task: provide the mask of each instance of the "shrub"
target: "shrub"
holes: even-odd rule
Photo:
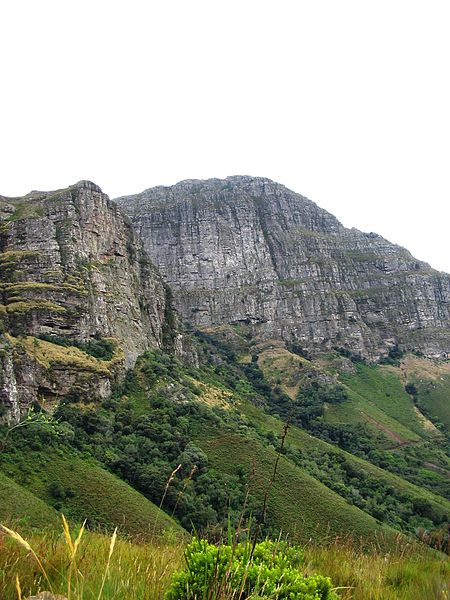
[[[202,600],[261,599],[282,600],[286,599],[299,600],[337,600],[337,595],[332,591],[330,579],[320,575],[305,577],[299,572],[298,567],[303,558],[303,551],[296,547],[290,547],[282,542],[265,541],[254,545],[249,541],[237,544],[216,546],[209,543],[205,540],[195,538],[187,548],[185,555],[187,565],[185,569],[174,574],[171,585],[165,596],[166,600]]]

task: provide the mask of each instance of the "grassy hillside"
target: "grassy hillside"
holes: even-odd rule
[[[439,433],[418,410],[409,394],[405,390],[404,368],[400,369],[390,366],[368,365],[360,362],[348,364],[345,370],[341,371],[343,364],[335,354],[323,357],[315,363],[290,352],[278,342],[269,342],[258,352],[258,363],[271,386],[279,385],[291,399],[295,400],[298,393],[310,377],[334,380],[344,385],[347,395],[347,401],[336,404],[326,403],[324,407],[324,420],[330,424],[341,425],[364,425],[371,431],[378,446],[387,448],[432,438]]]
[[[120,526],[128,534],[149,536],[156,520],[158,531],[175,526],[172,515],[185,529],[218,533],[228,522],[237,523],[242,513],[252,514],[265,533],[281,531],[301,541],[312,537],[323,542],[336,535],[353,535],[357,538],[395,537],[395,530],[410,534],[440,528],[450,513],[450,503],[442,496],[444,473],[427,471],[425,463],[431,455],[426,435],[419,436],[420,419],[415,420],[414,402],[391,367],[357,366],[354,372],[341,377],[341,388],[337,387],[339,372],[329,367],[329,363],[315,364],[282,348],[282,362],[277,359],[278,348],[271,349],[276,366],[267,378],[251,352],[242,365],[233,352],[200,339],[200,367],[185,366],[173,357],[157,352],[147,352],[112,397],[100,403],[84,402],[68,397],[58,408],[52,433],[26,428],[14,433],[1,464],[4,472],[44,501],[78,521],[86,517],[90,525],[104,527]],[[415,456],[407,456],[408,446],[396,446],[395,451],[381,450],[360,423],[330,424],[327,420],[328,404],[344,412],[354,399],[376,411],[399,432],[407,431]],[[324,415],[315,412],[309,423],[323,440],[291,422],[284,445],[279,445],[284,416],[267,412],[290,414],[293,406],[301,420],[304,405],[294,404],[304,385],[314,391],[329,390],[334,402],[324,402]],[[283,360],[288,366],[290,397],[278,388],[283,384]],[[436,466],[444,470],[445,452],[442,459],[436,454]],[[277,476],[271,482],[274,464],[278,463]],[[168,516],[162,515],[156,507],[161,503]],[[395,407],[396,394],[400,399],[400,410]],[[344,447],[354,448],[354,453],[345,452]]]
[[[357,405],[356,410],[357,414],[356,418],[360,420],[367,420],[376,427],[394,440],[400,443],[407,441],[417,441],[422,438],[428,437],[434,433],[425,427],[423,421],[418,415],[410,396],[405,390],[404,385],[394,370],[387,366],[380,366],[356,364],[356,374],[341,374],[340,379],[353,392],[352,399]],[[378,418],[377,414],[383,413],[384,418]],[[377,412],[373,411],[375,406]]]
[[[450,498],[450,453],[448,443],[448,428],[433,412],[434,407],[445,418],[445,411],[450,405],[450,363],[407,355],[402,358],[390,359],[391,365],[366,365],[356,357],[331,353],[322,356],[314,362],[292,353],[277,342],[270,341],[241,356],[244,371],[250,370],[254,383],[262,389],[260,372],[271,386],[272,390],[269,402],[269,410],[286,418],[290,414],[293,421],[316,436],[368,461],[440,496]]]
[[[172,530],[176,534],[187,534],[176,522],[126,483],[94,463],[76,456],[66,456],[53,449],[36,451],[30,450],[5,455],[0,463],[2,471],[23,484],[19,487],[16,483],[11,483],[19,490],[25,489],[25,497],[19,496],[21,506],[16,507],[15,516],[28,513],[28,499],[33,499],[29,506],[38,506],[42,511],[42,518],[35,520],[31,515],[28,520],[38,525],[55,519],[56,512],[52,506],[62,511],[69,519],[80,522],[86,519],[89,527],[112,528],[117,527],[124,533],[145,538],[151,537],[154,533],[159,535],[166,530]],[[1,481],[6,479],[3,474]]]
[[[416,388],[417,392],[416,396],[417,404],[431,421],[435,424],[441,424],[440,430],[450,432],[450,362],[432,361],[410,355],[402,360],[399,369],[397,370],[405,383],[413,384]]]
[[[45,527],[55,525],[58,521],[58,515],[56,511],[45,502],[23,487],[2,473],[0,473],[0,522],[5,523],[14,523],[23,526]]]
[[[418,385],[419,392],[418,396],[419,400],[434,423],[439,422],[443,424],[448,431],[450,428],[450,376],[446,376],[439,380],[423,383]]]
[[[324,463],[329,455],[335,455],[339,461],[345,461],[357,471],[363,472],[377,482],[382,482],[399,493],[419,499],[430,504],[442,517],[450,515],[450,501],[415,485],[393,473],[378,467],[363,459],[311,435],[296,426],[291,426],[286,441],[287,448],[291,447],[300,450],[305,456],[314,457],[318,464]],[[279,419],[266,413],[248,402],[241,401],[239,405],[240,409],[247,417],[250,422],[265,434],[272,432],[276,437],[280,436],[284,423]],[[358,484],[354,480],[353,485]]]
[[[279,462],[276,477],[270,485],[277,454],[273,448],[264,447],[259,441],[238,434],[217,429],[212,429],[207,432],[199,432],[195,438],[200,447],[207,453],[209,460],[213,466],[228,473],[235,473],[242,470],[250,474],[250,489],[261,501],[268,492],[268,519],[274,531],[280,530],[293,539],[304,541],[320,536],[324,542],[329,537],[352,532],[356,538],[372,538],[384,531],[376,520],[357,508],[348,504],[338,495],[283,457]],[[385,534],[390,533],[386,527]]]

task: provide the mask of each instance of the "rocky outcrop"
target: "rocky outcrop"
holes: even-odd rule
[[[158,187],[116,200],[144,241],[145,248],[174,291],[177,307],[185,319],[197,327],[212,327],[227,324],[245,324],[260,339],[278,338],[296,344],[311,353],[340,347],[375,361],[397,344],[406,349],[416,349],[433,356],[445,356],[450,350],[450,276],[438,272],[412,257],[408,251],[387,241],[377,234],[344,228],[336,218],[307,199],[268,179],[247,177],[230,177],[225,180],[188,180],[171,187]]]
[[[84,180],[71,187],[53,192],[33,192],[22,198],[0,198],[0,317],[4,333],[2,345],[2,404],[7,407],[8,419],[16,419],[32,401],[48,402],[72,392],[82,397],[104,396],[109,393],[111,380],[126,368],[133,365],[138,355],[149,348],[163,348],[176,352],[182,349],[170,293],[156,268],[152,264],[128,221],[97,185]],[[111,348],[110,356],[97,358],[85,351],[93,341]],[[79,348],[69,348],[72,343]]]

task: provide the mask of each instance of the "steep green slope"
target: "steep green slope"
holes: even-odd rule
[[[267,379],[255,360],[240,365],[233,353],[199,337],[200,367],[184,365],[175,358],[160,352],[148,352],[141,356],[134,370],[129,372],[123,385],[108,400],[82,403],[72,396],[63,401],[55,414],[59,421],[52,432],[40,431],[38,423],[15,432],[3,461],[3,470],[38,496],[75,519],[88,518],[93,525],[108,526],[121,524],[124,530],[135,535],[149,533],[156,518],[158,530],[174,524],[157,513],[159,503],[187,529],[218,531],[225,526],[229,517],[236,525],[243,511],[261,524],[264,534],[281,530],[298,539],[313,537],[325,541],[329,536],[350,535],[368,540],[398,531],[413,534],[421,529],[440,529],[450,513],[450,503],[442,497],[418,486],[385,469],[407,472],[403,454],[378,450],[364,430],[331,426],[319,417],[316,421],[319,435],[345,433],[345,441],[355,445],[358,456],[346,452],[336,444],[328,443],[291,424],[284,444],[279,444],[283,421],[279,414],[267,414],[282,410],[289,417],[297,392],[288,397]],[[336,392],[334,375],[325,373],[322,366],[302,362],[305,379]],[[364,374],[352,373],[359,386],[361,402],[365,402],[371,386],[364,387]],[[395,419],[392,405],[380,407],[376,409],[406,429],[406,425]],[[442,475],[436,474],[435,488],[440,490]],[[291,371],[290,376],[293,390],[296,375]],[[275,376],[282,381],[282,368]],[[277,476],[271,481],[277,461]],[[339,405],[348,402],[344,394]],[[388,386],[398,385],[388,379]],[[403,402],[413,402],[408,395]]]
[[[436,382],[429,382],[425,384],[419,384],[418,389],[419,389],[418,398],[420,405],[433,422],[436,424],[442,423],[447,430],[450,430],[450,377],[448,376]]]
[[[4,457],[1,463],[2,470],[21,483],[29,496],[40,498],[39,506],[45,505],[47,512],[54,513],[52,506],[62,511],[69,518],[80,521],[86,519],[90,527],[110,528],[117,527],[125,533],[149,538],[153,533],[160,534],[167,529],[182,535],[186,533],[176,522],[126,483],[94,463],[76,456],[68,456],[51,449],[35,451],[27,449],[26,452],[18,452]],[[27,513],[26,505],[17,509],[16,515]],[[34,518],[30,516],[30,521],[34,523]]]
[[[270,342],[258,349],[258,364],[272,387],[279,385],[294,402],[298,394],[311,378],[319,382],[338,382],[345,387],[346,401],[338,402],[324,402],[322,417],[324,422],[339,426],[356,426],[363,425],[371,435],[373,445],[384,448],[419,442],[425,439],[433,439],[438,433],[420,412],[405,388],[406,381],[403,370],[392,366],[370,365],[360,362],[355,363],[334,353],[329,353],[314,363],[291,352],[279,344]]]
[[[370,365],[362,363],[360,358],[348,354],[330,353],[313,362],[290,351],[278,342],[271,341],[246,351],[244,338],[239,347],[235,342],[234,347],[241,357],[242,367],[251,377],[254,384],[263,392],[268,391],[268,409],[285,419],[290,415],[291,422],[300,425],[314,435],[337,446],[440,496],[450,498],[450,454],[445,426],[427,407],[424,398],[435,399],[427,394],[436,394],[442,410],[446,409],[450,399],[446,394],[446,382],[450,372],[450,362],[426,359],[412,354],[390,360],[389,365]],[[330,474],[321,473],[322,481],[330,480]],[[266,389],[262,375],[273,391]],[[334,478],[336,484],[339,477],[337,472]]]
[[[288,435],[286,439],[286,446],[299,450],[306,456],[313,457],[318,464],[325,462],[326,458],[331,455],[336,456],[339,462],[345,461],[357,471],[364,473],[376,482],[383,483],[390,487],[392,491],[405,495],[428,504],[442,518],[450,516],[450,501],[415,485],[393,473],[375,465],[338,447],[312,436],[305,431],[295,426],[290,426]],[[241,401],[239,407],[243,414],[247,416],[250,422],[266,434],[271,432],[277,437],[281,434],[283,427],[283,422],[279,419],[264,412],[250,403]],[[353,481],[353,486],[358,482]]]
[[[405,383],[410,384],[410,390],[417,406],[422,412],[427,417],[443,432],[450,432],[450,361],[428,361],[422,358],[413,356],[407,356],[402,361],[400,367],[401,374]]]
[[[426,384],[419,385],[419,400],[421,404],[426,410],[427,413],[435,423],[440,421],[449,431],[450,427],[450,377],[448,376],[439,381]]]
[[[417,442],[422,439],[419,435],[406,427],[401,423],[394,419],[381,408],[367,397],[362,395],[350,387],[347,392],[349,398],[341,405],[327,405],[325,409],[325,422],[335,425],[357,425],[364,424],[367,428],[373,432],[373,436],[379,438],[378,446],[382,448],[386,448],[406,443]]]
[[[410,396],[406,392],[402,383],[394,370],[388,367],[360,364],[356,364],[356,374],[341,374],[340,379],[353,393],[351,397],[357,404],[355,412],[359,414],[355,418],[360,421],[366,420],[395,441],[399,443],[410,441],[417,441],[430,435],[430,431],[425,429],[423,422],[418,415]],[[339,415],[340,407],[335,408],[335,417]],[[383,412],[383,416],[378,420],[374,407],[381,416]]]
[[[2,473],[0,473],[0,522],[7,524],[11,522],[21,525],[30,525],[38,527],[44,527],[56,525],[58,521],[58,514],[54,509],[27,489]]]
[[[326,540],[327,536],[352,535],[358,538],[373,539],[373,536],[394,533],[387,528],[382,528],[376,520],[357,508],[348,504],[338,495],[283,457],[279,461],[275,478],[271,481],[278,453],[272,448],[264,447],[261,442],[235,433],[217,429],[213,429],[206,432],[199,432],[195,438],[200,447],[206,452],[210,461],[217,469],[233,474],[243,469],[250,474],[250,488],[261,500],[268,494],[268,519],[274,531],[280,530],[294,539],[305,541],[310,538]]]

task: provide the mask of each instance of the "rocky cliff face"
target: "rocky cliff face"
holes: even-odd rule
[[[278,338],[299,345],[310,353],[340,347],[375,361],[396,344],[435,356],[442,356],[450,351],[450,276],[432,270],[428,265],[413,258],[409,252],[377,235],[344,228],[337,219],[306,198],[268,179],[247,177],[230,177],[225,180],[185,181],[171,187],[156,187],[136,195],[117,199],[119,206],[130,217],[150,256],[174,291],[177,307],[186,320],[198,327],[211,327],[227,324],[247,324],[255,335],[263,339]]]
[[[180,345],[170,293],[157,270],[150,261],[127,220],[99,187],[90,182],[84,181],[66,189],[50,192],[33,192],[22,198],[0,198],[0,317],[4,334],[1,341],[0,401],[9,420],[16,420],[32,401],[47,403],[57,400],[59,396],[75,392],[81,397],[108,395],[110,382],[121,370],[134,364],[136,357],[148,348],[165,347],[176,352]],[[100,360],[88,352],[93,342],[109,351]],[[70,347],[73,342],[78,348]]]

